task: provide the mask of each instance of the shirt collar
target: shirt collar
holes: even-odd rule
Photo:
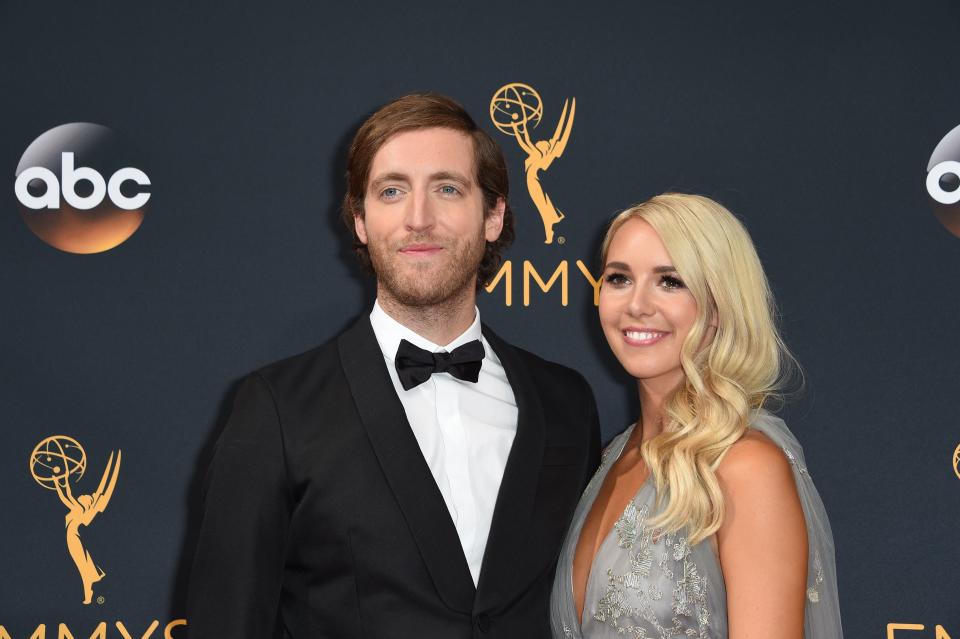
[[[388,360],[393,361],[401,340],[405,339],[416,346],[432,352],[449,351],[465,343],[482,337],[479,309],[475,306],[475,317],[473,323],[462,333],[445,346],[438,345],[423,337],[400,323],[386,313],[376,300],[369,317],[377,340],[384,355]]]

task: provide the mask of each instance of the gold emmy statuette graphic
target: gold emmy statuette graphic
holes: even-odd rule
[[[543,116],[543,104],[539,95],[531,86],[521,83],[510,83],[497,90],[490,103],[490,116],[497,129],[505,134],[513,136],[521,148],[528,156],[524,163],[528,192],[542,219],[546,244],[553,243],[555,225],[566,217],[555,207],[541,185],[539,173],[547,170],[554,160],[562,155],[571,134],[575,113],[576,99],[565,100],[562,112],[554,134],[549,140],[532,141],[529,130],[538,126]]]
[[[70,487],[70,477],[76,484],[86,471],[86,455],[81,445],[73,438],[61,435],[47,437],[37,445],[31,454],[30,468],[33,478],[44,488],[56,491],[61,501],[69,509],[65,519],[67,549],[79,572],[82,580],[84,593],[83,604],[91,604],[94,584],[104,578],[105,573],[94,561],[83,545],[79,532],[80,526],[88,526],[98,514],[105,510],[116,486],[121,460],[121,451],[116,451],[116,463],[111,452],[98,488],[92,495],[84,494],[74,497]]]
[[[955,450],[953,456],[952,466],[956,475],[960,480],[960,445],[958,445]]]

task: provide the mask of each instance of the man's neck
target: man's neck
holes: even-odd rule
[[[476,318],[475,306],[476,302],[476,292],[471,288],[436,305],[412,307],[402,304],[382,289],[378,289],[377,302],[385,313],[397,322],[433,343],[442,346],[447,345],[469,328]]]

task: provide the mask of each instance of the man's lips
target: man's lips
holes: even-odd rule
[[[433,255],[443,250],[442,246],[436,244],[424,243],[419,243],[417,244],[413,244],[402,247],[399,252],[406,255],[415,256],[428,256]]]
[[[629,327],[621,331],[627,344],[637,346],[643,346],[655,344],[671,333],[664,331],[647,328]]]

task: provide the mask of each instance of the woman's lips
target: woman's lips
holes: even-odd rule
[[[651,345],[657,343],[671,333],[650,329],[636,329],[630,328],[622,331],[626,343],[630,345],[639,346]]]

